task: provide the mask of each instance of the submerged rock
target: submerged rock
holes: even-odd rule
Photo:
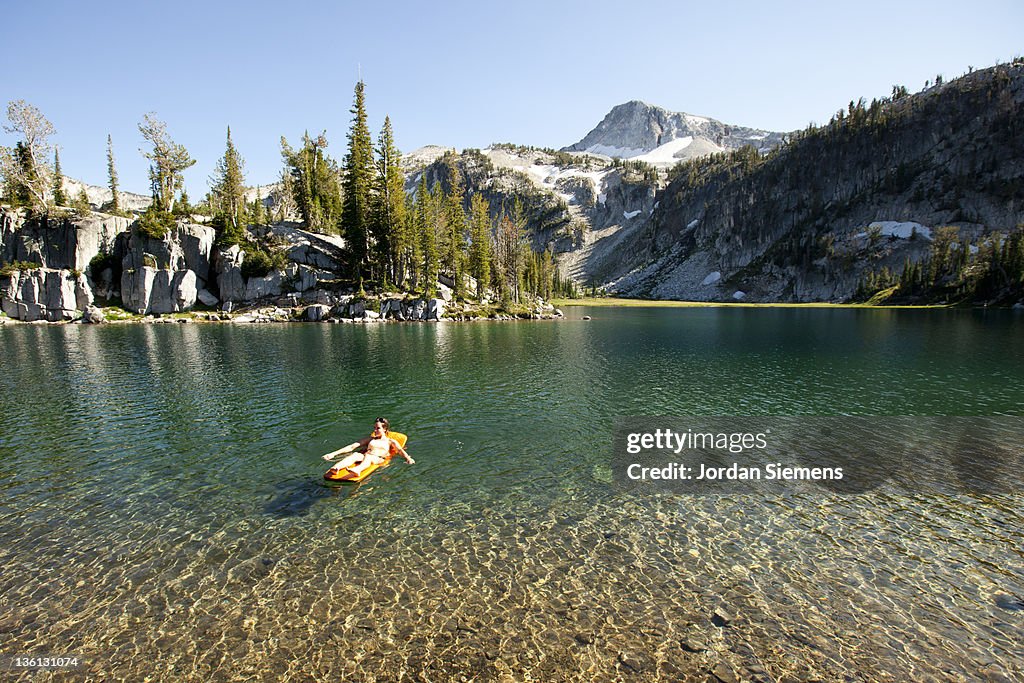
[[[1007,595],[1001,595],[996,597],[995,602],[997,606],[1003,609],[1013,611],[1024,611],[1024,599],[1014,597]]]

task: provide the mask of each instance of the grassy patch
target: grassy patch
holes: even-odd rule
[[[137,321],[142,320],[143,316],[126,310],[120,307],[112,306],[101,309],[106,320],[111,322],[124,321]]]
[[[0,267],[0,277],[8,277],[16,272],[34,270],[42,267],[41,264],[23,261],[15,261]]]

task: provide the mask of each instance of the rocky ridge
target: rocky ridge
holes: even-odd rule
[[[784,142],[783,133],[726,124],[710,118],[672,111],[635,100],[614,107],[596,127],[577,143],[565,147],[564,151],[588,152],[626,159],[642,159],[659,166],[670,166],[680,161],[750,145],[762,153]],[[652,154],[660,149],[663,154]]]
[[[737,154],[693,166],[675,178],[658,194],[658,208],[633,240],[603,265],[608,289],[627,296],[715,301],[848,301],[866,273],[886,269],[898,275],[906,262],[919,262],[928,254],[933,230],[951,225],[975,252],[996,232],[1007,233],[1024,224],[1024,125],[1024,63],[1019,62],[974,72],[927,90],[852,109],[825,127],[799,133],[791,143],[766,156]]]

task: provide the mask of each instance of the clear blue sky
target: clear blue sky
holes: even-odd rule
[[[897,83],[916,91],[939,73],[950,78],[1024,53],[1024,4],[1021,0],[798,2],[544,0],[509,3],[471,2],[194,2],[9,2],[0,11],[6,31],[0,43],[0,102],[23,98],[41,109],[56,127],[64,174],[105,185],[105,136],[112,133],[123,190],[149,193],[137,124],[145,113],[154,110],[198,162],[186,175],[187,190],[195,201],[208,190],[207,179],[223,150],[226,125],[245,159],[248,184],[274,182],[280,170],[279,136],[297,141],[305,130],[327,130],[332,157],[342,158],[359,66],[365,81],[370,123],[375,139],[386,113],[391,116],[399,147],[406,152],[430,143],[462,148],[504,141],[559,148],[579,140],[616,104],[635,99],[736,124],[786,131],[823,121],[852,98],[886,96]],[[0,132],[4,145],[15,138]]]

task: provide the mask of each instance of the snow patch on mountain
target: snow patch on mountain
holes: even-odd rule
[[[555,193],[569,205],[579,204],[577,195],[564,189],[568,181],[581,180],[591,183],[598,202],[602,204],[603,196],[602,189],[611,169],[606,167],[598,170],[591,170],[584,167],[585,155],[581,155],[581,166],[560,166],[545,162],[551,158],[548,154],[541,152],[529,152],[517,153],[501,147],[484,149],[482,153],[498,168],[505,168],[522,173],[539,187]]]
[[[663,164],[675,164],[681,157],[680,153],[691,145],[694,141],[694,136],[685,136],[668,142],[645,154],[639,155],[631,158],[637,160],[656,165]]]

